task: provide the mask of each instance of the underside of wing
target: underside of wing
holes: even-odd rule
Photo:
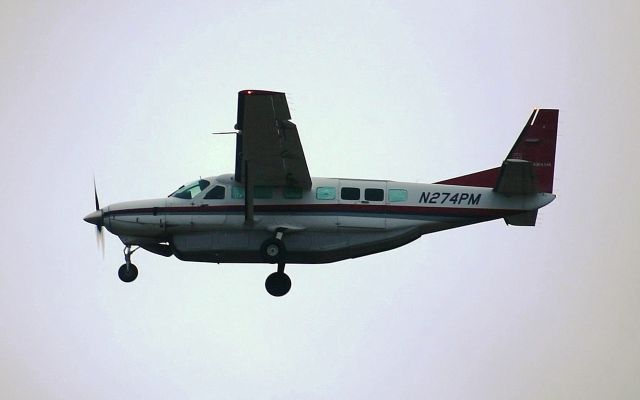
[[[311,180],[296,125],[290,121],[291,117],[285,94],[280,92],[245,90],[238,93],[238,115],[236,127],[239,131],[236,146],[236,158],[235,181],[245,183],[249,176],[252,185],[264,185],[297,187],[306,190],[311,189]]]

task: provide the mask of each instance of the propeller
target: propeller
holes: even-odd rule
[[[103,212],[100,208],[99,200],[94,176],[94,194],[95,208],[96,210],[85,217],[84,220],[89,223],[96,225],[96,236],[97,244],[101,251],[104,259],[105,249],[103,229]]]

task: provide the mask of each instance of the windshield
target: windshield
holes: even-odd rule
[[[192,199],[200,193],[207,187],[211,184],[209,181],[201,179],[182,186],[176,190],[176,191],[169,195],[169,197],[174,197],[184,199]]]

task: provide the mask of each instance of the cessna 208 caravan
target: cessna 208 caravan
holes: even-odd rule
[[[85,217],[85,221],[96,225],[99,233],[103,226],[124,242],[124,263],[118,272],[121,281],[132,282],[139,272],[131,260],[132,253],[140,248],[167,257],[173,255],[181,260],[217,263],[277,263],[277,271],[267,277],[265,287],[272,296],[284,296],[291,288],[291,281],[284,271],[286,263],[310,264],[334,262],[390,250],[407,244],[429,233],[502,218],[510,225],[531,226],[536,224],[537,210],[554,200],[553,185],[558,109],[537,109],[533,111],[513,147],[499,167],[430,184],[409,183],[384,180],[369,180],[310,177],[296,125],[292,123],[285,93],[245,89],[238,94],[235,173],[200,179],[182,186],[166,198],[116,203],[100,209],[94,186],[96,210]]]

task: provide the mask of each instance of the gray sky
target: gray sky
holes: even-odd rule
[[[640,87],[639,8],[634,2],[521,1],[511,2],[287,2],[269,6],[259,2],[182,2],[175,6],[151,2],[4,2],[0,12],[0,159],[4,188],[0,194],[1,262],[0,275],[0,386],[7,399],[121,398],[327,398],[634,399],[640,397],[640,279],[636,226],[639,221],[637,165]],[[233,128],[237,91],[250,88],[286,91],[312,175],[431,182],[499,165],[534,106],[560,109],[555,189],[559,199],[541,211],[537,228],[508,227],[499,221],[438,233],[388,253],[326,265],[286,267],[294,285],[289,295],[277,300],[265,293],[263,283],[273,266],[186,263],[141,252],[133,256],[141,275],[131,286],[120,283],[115,270],[123,261],[120,240],[108,234],[104,261],[96,247],[93,228],[81,220],[93,207],[92,176],[95,172],[102,204],[163,196],[189,179],[233,171],[234,138],[209,136],[208,132]]]

